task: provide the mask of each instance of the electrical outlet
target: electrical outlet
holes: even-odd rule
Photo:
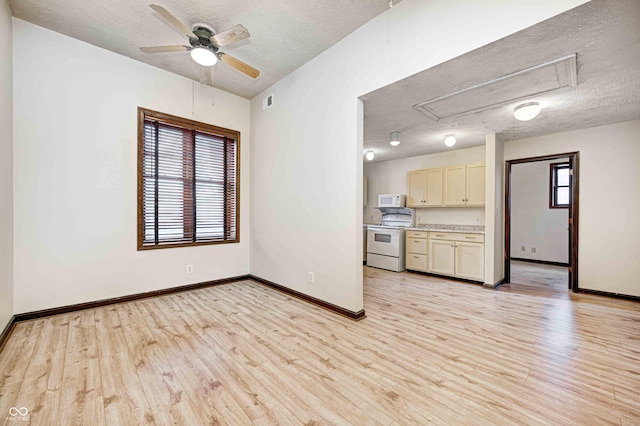
[[[532,253],[536,253],[536,248],[534,247],[532,247],[531,250]]]
[[[520,247],[520,250],[524,252],[525,250],[526,252],[526,245],[525,247],[524,245]]]
[[[314,283],[314,274],[313,272],[309,272],[308,278],[308,282],[312,284]]]
[[[476,217],[476,222],[479,223],[480,223],[480,217]]]
[[[192,264],[188,264],[187,266],[186,264],[186,274],[192,274],[193,272],[193,266]]]

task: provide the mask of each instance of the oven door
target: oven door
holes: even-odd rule
[[[394,229],[370,228],[369,227],[367,237],[367,252],[370,253],[396,257],[399,257],[400,232]]]

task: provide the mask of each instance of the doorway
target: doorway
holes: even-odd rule
[[[568,162],[569,185],[567,190],[568,196],[568,217],[567,221],[568,237],[568,289],[574,292],[579,291],[578,280],[578,223],[579,201],[579,152],[573,152],[559,154],[519,159],[506,161],[505,172],[505,276],[505,283],[511,283],[511,268],[512,252],[511,248],[512,234],[512,182],[512,166],[519,164],[558,160],[557,164]],[[563,190],[558,192],[558,188],[554,188],[553,178],[551,174],[550,197],[550,208],[552,208],[553,196],[557,199],[559,194],[561,202]]]

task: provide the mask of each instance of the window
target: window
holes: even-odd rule
[[[549,208],[568,208],[570,199],[570,166],[568,162],[562,163],[552,163],[550,166],[550,189]]]
[[[239,210],[238,206],[239,192],[239,132],[144,109],[138,109],[138,250],[159,248],[239,242]]]

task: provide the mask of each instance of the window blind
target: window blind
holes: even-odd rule
[[[179,123],[172,123],[164,117],[160,120],[146,113],[143,120],[142,167],[141,225],[139,223],[139,244],[141,248],[237,241],[237,139],[226,135],[207,132]]]

